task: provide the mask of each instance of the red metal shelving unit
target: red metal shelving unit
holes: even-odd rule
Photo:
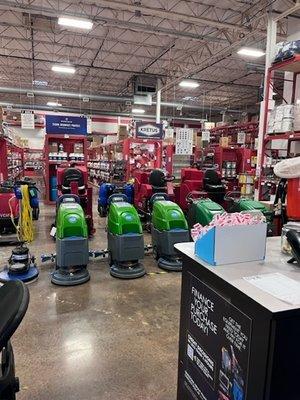
[[[232,125],[226,125],[218,127],[213,128],[210,130],[211,136],[211,142],[213,143],[221,137],[231,137],[232,141],[228,144],[233,145],[237,145],[237,136],[239,132],[243,131],[246,135],[245,146],[249,147],[254,148],[255,138],[259,137],[258,136],[258,122],[246,122],[248,123],[243,123]]]
[[[292,87],[292,93],[291,104],[295,103],[296,88],[297,78],[300,73],[300,55],[295,55],[293,58],[274,64],[268,69],[267,78],[267,82],[265,98],[266,98],[264,112],[264,119],[263,132],[264,138],[260,156],[259,174],[258,181],[258,196],[262,201],[262,189],[267,178],[264,173],[265,167],[266,153],[272,149],[268,149],[269,143],[275,140],[284,139],[288,140],[288,149],[292,141],[300,140],[300,131],[287,132],[283,132],[276,134],[268,134],[267,130],[270,108],[270,98],[271,90],[276,91],[274,80],[276,80],[275,71],[293,72]],[[285,79],[280,78],[281,80],[285,81]]]
[[[14,179],[22,177],[24,172],[23,168],[24,164],[24,149],[8,141],[5,137],[0,138],[0,182],[9,179]]]
[[[125,182],[133,177],[133,172],[137,169],[144,169],[162,168],[162,149],[163,145],[161,140],[142,139],[132,138],[127,138],[117,142],[105,144],[102,144],[95,148],[89,150],[89,163],[97,162],[100,165],[95,168],[92,166],[89,167],[91,171],[100,170],[96,177],[99,184],[103,181],[119,181]],[[114,178],[112,173],[117,167],[118,162],[124,163],[118,167],[122,170],[122,179]],[[153,152],[151,156],[151,151],[148,152],[149,147],[153,146]],[[94,159],[96,153],[100,158]],[[136,151],[142,153],[137,156]],[[95,177],[90,174],[90,178],[92,179]]]
[[[44,150],[44,154],[45,166],[44,177],[46,190],[45,197],[45,204],[55,204],[55,202],[51,201],[50,190],[50,183],[51,177],[56,176],[57,167],[61,165],[66,165],[70,166],[71,164],[87,166],[87,140],[86,136],[80,135],[74,135],[52,134],[45,134]],[[68,159],[67,161],[49,160],[49,153],[51,153],[51,144],[54,143],[62,144],[64,148],[64,152],[69,154],[74,153],[74,149],[75,143],[82,143],[83,147],[84,161],[72,161]]]

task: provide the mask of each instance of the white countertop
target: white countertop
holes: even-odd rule
[[[292,305],[278,299],[272,295],[260,289],[243,279],[250,276],[273,273],[280,273],[287,277],[300,282],[300,267],[297,267],[296,264],[288,264],[287,261],[290,257],[281,253],[280,248],[280,237],[267,238],[267,243],[266,260],[263,262],[252,262],[232,264],[221,266],[211,266],[199,258],[194,253],[195,242],[185,243],[179,243],[175,245],[175,248],[200,264],[205,268],[217,276],[233,286],[273,313],[282,312],[292,310],[300,309],[300,305]]]

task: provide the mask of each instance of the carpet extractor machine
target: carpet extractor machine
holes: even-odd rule
[[[139,278],[145,275],[145,269],[140,260],[144,258],[144,240],[141,222],[138,214],[133,205],[129,203],[126,194],[112,194],[108,200],[109,209],[108,213],[107,230],[108,246],[110,273],[113,277],[124,279],[130,279]]]
[[[88,229],[84,212],[80,203],[80,199],[77,195],[67,194],[60,196],[57,202],[56,215],[56,253],[55,257],[56,267],[55,271],[51,274],[51,282],[58,285],[65,286],[79,285],[89,281],[90,277],[87,266],[89,260]],[[45,257],[43,261],[48,260]]]

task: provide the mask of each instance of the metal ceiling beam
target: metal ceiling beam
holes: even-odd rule
[[[132,75],[135,74],[149,76],[166,77],[167,75],[166,74],[162,74],[144,73],[137,70],[132,70],[113,68],[97,66],[90,67],[92,66],[89,64],[73,64],[75,63],[71,64],[76,68],[91,68],[100,70],[116,72],[125,73]],[[32,61],[32,58],[28,57],[17,56],[9,55],[1,55],[0,53],[0,57],[6,58],[7,59],[9,58],[19,60]],[[54,62],[44,59],[36,58],[35,61],[38,62],[44,63],[53,64]],[[55,64],[60,64],[57,62],[55,62]]]
[[[215,37],[217,36],[205,35],[199,35],[187,32],[184,32],[150,25],[128,21],[123,21],[116,18],[110,18],[102,16],[92,16],[93,21],[101,23],[105,23],[105,25],[123,29],[123,28],[135,31],[156,34],[162,34],[168,36],[179,38],[180,37],[192,40],[201,41],[205,41],[222,43],[229,43],[226,39]],[[58,12],[50,8],[29,6],[24,6],[5,0],[0,0],[0,10],[13,11],[52,18],[58,18],[62,12]],[[69,16],[82,17],[82,14],[65,11],[64,14]]]
[[[300,1],[298,0],[296,0],[296,4],[288,9],[282,13],[273,18],[275,22],[277,22],[290,15],[291,15],[299,10],[300,10]]]
[[[140,5],[134,5],[114,0],[101,0],[101,6],[106,7],[112,10],[127,11],[132,12],[134,15],[137,9],[146,16],[152,16],[164,19],[182,22],[190,24],[209,26],[214,28],[235,30],[236,31],[246,33],[250,31],[250,28],[241,25],[218,21],[203,17],[199,16],[193,16],[185,14],[167,10],[154,8],[146,6]]]

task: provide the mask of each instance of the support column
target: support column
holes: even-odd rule
[[[161,85],[161,80],[158,80],[157,83],[157,88],[156,105],[156,123],[160,123],[161,121],[161,89],[162,83]]]
[[[258,138],[257,161],[256,176],[260,178],[261,172],[261,163],[263,160],[263,145],[264,137],[266,132],[264,132],[265,118],[267,118],[267,115],[265,115],[265,105],[267,93],[267,76],[268,68],[270,67],[275,54],[276,44],[277,28],[277,23],[273,19],[272,13],[270,13],[268,17],[267,35],[266,52],[265,68],[264,87],[264,98],[260,105],[259,131]],[[258,199],[259,195],[260,187],[255,190],[255,199]],[[271,89],[269,92],[269,100],[273,101],[273,92]]]

